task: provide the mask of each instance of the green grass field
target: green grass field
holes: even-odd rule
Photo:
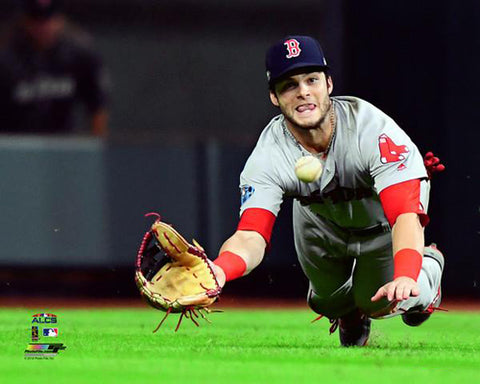
[[[68,348],[52,360],[24,360],[24,349],[30,341],[31,315],[42,311],[19,309],[0,309],[0,319],[2,339],[0,383],[48,382],[53,383],[223,383],[374,383],[480,383],[480,313],[455,312],[437,313],[425,324],[417,328],[405,327],[399,318],[374,321],[369,346],[364,348],[342,348],[338,346],[338,332],[331,336],[328,332],[329,323],[325,318],[311,325],[314,314],[307,310],[244,310],[228,309],[223,313],[210,314],[212,325],[202,321],[199,329],[186,320],[177,334],[173,332],[176,322],[176,315],[171,317],[156,334],[151,334],[163,314],[159,310],[146,309],[67,309],[47,310],[58,315],[59,338],[51,341],[64,343]]]

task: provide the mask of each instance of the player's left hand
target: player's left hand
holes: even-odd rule
[[[155,331],[159,328],[170,313],[181,313],[176,330],[178,330],[183,317],[189,318],[196,326],[200,324],[195,320],[201,317],[208,321],[205,314],[211,312],[209,308],[219,297],[221,290],[214,268],[214,264],[209,260],[203,248],[194,239],[192,245],[169,224],[162,222],[158,214],[152,214],[158,217],[144,237],[137,255],[135,281],[140,292],[151,306],[166,312],[166,314]]]
[[[390,301],[394,300],[399,301],[405,300],[412,296],[418,296],[420,292],[419,290],[418,283],[410,277],[401,276],[379,288],[376,293],[371,299],[371,301],[379,301],[381,298],[386,297]]]

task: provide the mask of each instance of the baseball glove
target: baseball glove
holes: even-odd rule
[[[221,288],[218,283],[211,262],[207,257],[202,247],[193,239],[193,245],[189,243],[170,225],[163,222],[158,214],[153,214],[158,217],[144,237],[137,255],[135,281],[142,295],[151,306],[166,312],[165,316],[153,332],[158,330],[170,313],[181,313],[175,332],[179,329],[183,317],[190,318],[195,325],[199,326],[197,320],[200,316],[208,321],[206,314],[210,312],[209,306],[215,302],[221,292]]]

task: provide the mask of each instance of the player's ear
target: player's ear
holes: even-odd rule
[[[327,88],[329,96],[332,93],[333,89],[333,80],[331,76],[326,74]]]
[[[279,107],[279,104],[278,99],[274,91],[272,90],[271,89],[269,93],[270,95],[270,99],[273,105],[277,107]]]

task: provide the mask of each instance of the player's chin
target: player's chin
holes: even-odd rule
[[[302,129],[308,130],[317,128],[319,127],[321,123],[321,119],[320,118],[312,117],[304,117],[300,118],[295,118],[295,122],[298,127]]]

